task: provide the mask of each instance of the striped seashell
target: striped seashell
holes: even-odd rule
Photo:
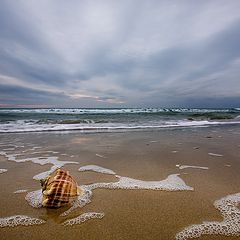
[[[53,172],[51,175],[44,179],[40,181],[42,186],[42,206],[47,207],[54,208],[58,208],[62,206],[66,205],[72,202],[76,197],[76,196],[80,195],[80,190],[77,185],[76,181],[69,175],[69,172],[64,170],[60,168]]]

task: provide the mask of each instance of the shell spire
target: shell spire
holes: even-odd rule
[[[54,208],[58,208],[62,206],[66,205],[72,202],[76,197],[76,196],[80,195],[80,190],[76,182],[69,173],[69,172],[59,168],[46,178],[42,180],[40,180],[42,187],[42,206],[47,207]]]

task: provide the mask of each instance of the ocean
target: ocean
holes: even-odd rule
[[[140,108],[136,109],[0,109],[0,174],[2,186],[0,192],[2,208],[0,208],[0,239],[35,239],[55,239],[64,240],[70,236],[72,240],[85,239],[102,239],[106,240],[117,239],[153,239],[190,239],[204,236],[204,239],[217,239],[220,234],[222,239],[226,240],[239,238],[240,198],[239,188],[240,178],[240,144],[240,109],[173,109]],[[40,180],[53,174],[58,167],[68,171],[77,183],[81,193],[70,205],[57,209],[46,208],[42,206],[42,190]]]
[[[71,131],[75,130],[87,132],[116,131],[125,131],[141,129],[168,128],[193,127],[197,127],[228,124],[240,124],[240,108],[220,109],[205,109],[173,108],[115,108],[109,109],[95,108],[53,108],[39,109],[19,108],[17,109],[0,109],[0,133],[34,132],[49,131]]]

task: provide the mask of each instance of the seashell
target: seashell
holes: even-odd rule
[[[42,206],[47,207],[53,208],[57,208],[68,204],[72,202],[76,197],[76,196],[80,195],[80,190],[75,180],[70,176],[69,172],[64,170],[60,168],[55,171],[50,175],[46,178],[42,180],[40,180],[42,187]]]

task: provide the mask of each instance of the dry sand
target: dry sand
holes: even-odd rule
[[[14,134],[1,134],[1,144],[8,142],[22,147],[8,152],[14,153],[30,149],[34,146],[41,147],[24,153],[23,158],[31,157],[33,152],[43,152],[34,155],[41,156],[45,154],[58,156],[59,160],[76,161],[80,164],[67,164],[64,168],[70,171],[80,185],[98,182],[107,182],[118,181],[115,176],[91,172],[79,172],[78,167],[86,165],[98,165],[113,170],[119,175],[144,180],[164,180],[169,174],[179,173],[187,185],[194,187],[194,191],[169,192],[165,191],[141,190],[120,190],[98,189],[94,190],[92,202],[84,207],[76,210],[65,218],[59,216],[65,209],[33,209],[25,200],[26,193],[13,194],[13,192],[20,189],[26,189],[30,191],[40,189],[39,181],[33,180],[33,176],[50,169],[50,164],[42,166],[31,162],[19,163],[7,160],[4,156],[0,156],[0,168],[7,168],[8,172],[0,174],[1,184],[0,192],[1,200],[0,217],[6,217],[21,214],[46,220],[46,224],[37,226],[6,228],[0,228],[0,239],[53,239],[105,239],[114,239],[118,240],[133,239],[175,239],[176,234],[189,225],[202,223],[202,221],[222,221],[221,215],[213,205],[214,201],[230,194],[240,192],[240,130],[235,126],[227,127],[221,127],[169,130],[109,133],[86,134],[78,132],[60,133],[36,133]],[[105,212],[105,217],[101,219],[90,220],[80,225],[65,227],[61,225],[64,220],[75,217],[85,212]],[[209,167],[208,170],[189,168],[181,170],[175,166],[179,164],[185,165]],[[218,236],[205,236],[200,239],[226,239],[230,240],[239,239],[238,237],[224,237]],[[221,157],[208,155],[209,153],[221,154]],[[44,153],[44,151],[54,151],[59,153]],[[12,146],[0,146],[1,150]],[[105,157],[100,159],[96,154]]]

